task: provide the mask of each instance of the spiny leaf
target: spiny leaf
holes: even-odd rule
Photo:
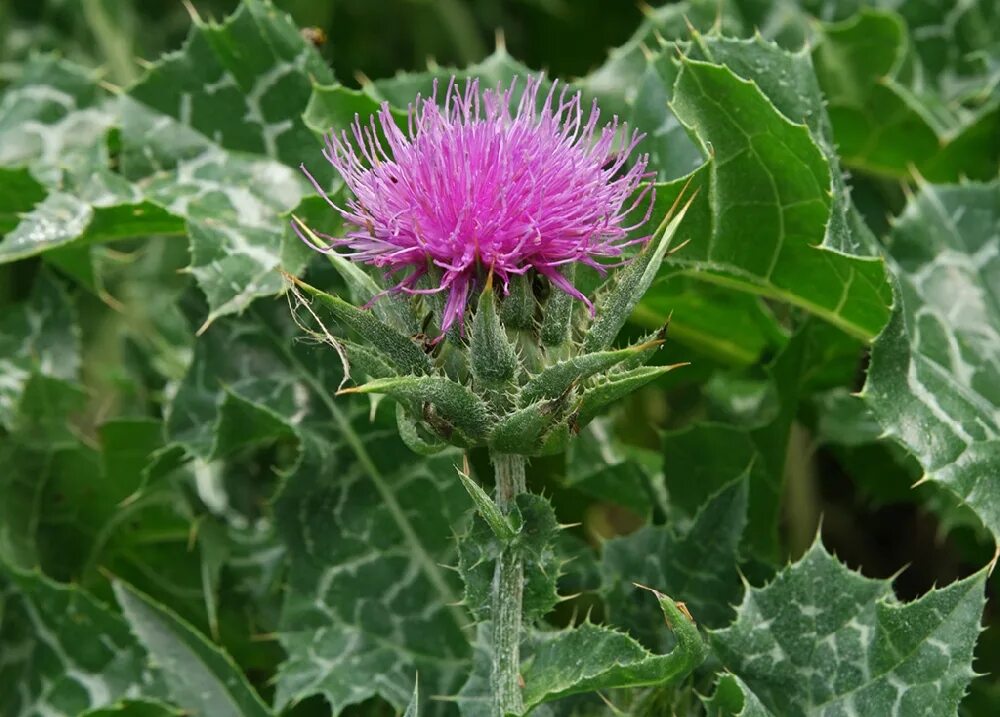
[[[37,278],[27,301],[5,308],[0,323],[0,372],[3,376],[0,386],[0,425],[11,427],[15,418],[15,411],[30,376],[36,374],[63,379],[75,379],[80,367],[80,331],[76,321],[76,310],[62,286],[52,274],[43,271]]]
[[[515,532],[507,518],[500,510],[494,502],[485,492],[482,487],[469,476],[469,467],[467,460],[464,467],[458,471],[459,478],[475,505],[477,512],[491,529],[495,537],[503,543],[511,541],[515,537]]]
[[[310,99],[303,115],[304,122],[315,134],[322,135],[332,132],[338,133],[347,130],[358,117],[363,123],[369,117],[377,114],[381,104],[365,90],[355,90],[339,84],[319,84],[314,82]],[[406,112],[392,107],[390,111],[399,126],[405,130],[407,116]]]
[[[184,711],[159,702],[128,700],[119,702],[109,707],[83,713],[80,717],[185,717]]]
[[[357,378],[364,376],[375,378],[388,378],[396,375],[396,371],[377,353],[368,347],[348,340],[343,340],[341,344],[348,358],[352,373]]]
[[[296,273],[302,269],[308,255],[295,241],[279,215],[296,207],[307,186],[290,168],[315,151],[312,135],[297,116],[275,116],[274,107],[302,106],[311,92],[310,76],[331,81],[330,71],[288,17],[263,0],[247,0],[224,24],[196,22],[185,48],[156,62],[127,95],[108,101],[94,78],[68,68],[67,63],[38,60],[25,75],[23,99],[4,104],[18,124],[38,137],[20,142],[20,154],[0,160],[30,162],[52,191],[0,245],[0,259],[71,248],[133,236],[187,233],[191,240],[191,272],[209,300],[206,326],[221,315],[242,311],[257,296],[279,293],[283,285],[275,269],[279,264]],[[110,152],[112,124],[116,155]],[[35,114],[39,123],[24,121]]]
[[[43,187],[31,174],[25,167],[18,168],[0,168],[0,185],[6,189],[0,196],[0,237],[5,235],[16,226],[20,219],[20,215],[28,212],[45,197],[45,191]]]
[[[903,605],[893,595],[889,581],[868,579],[849,570],[826,552],[818,540],[800,561],[781,572],[768,586],[748,590],[731,627],[709,633],[713,650],[724,666],[747,685],[760,702],[775,714],[792,716],[857,712],[865,714],[934,715],[954,714],[973,673],[971,663],[984,601],[985,570]]]
[[[650,614],[648,602],[628,587],[633,583],[652,585],[684,597],[684,601],[701,624],[716,628],[725,625],[732,617],[731,604],[737,602],[741,593],[741,585],[737,570],[739,547],[746,521],[748,495],[747,476],[743,475],[711,497],[699,511],[689,526],[679,530],[668,526],[647,526],[627,536],[610,540],[605,544],[601,561],[602,587],[613,623],[627,628],[651,647],[665,648],[654,616]]]
[[[267,0],[243,0],[234,13],[221,22],[195,20],[183,49],[165,56],[129,91],[132,97],[162,114],[177,118],[203,136],[215,138],[226,149],[268,156],[294,167],[315,156],[315,138],[299,116],[277,119],[273,113],[276,106],[305,106],[311,94],[314,81],[328,83],[333,81],[332,72],[315,47],[301,35],[292,19]]]
[[[140,643],[131,635],[123,618],[78,587],[58,584],[38,573],[18,570],[0,561],[0,638],[4,658],[0,667],[0,713],[19,717],[44,714],[76,714],[109,706],[127,696],[141,695],[153,699],[166,697],[160,677],[148,664],[148,658]]]
[[[735,40],[714,35],[706,36],[696,34],[688,56],[725,66],[738,76],[753,81],[779,112],[791,121],[805,125],[829,164],[832,195],[829,220],[822,242],[822,246],[845,254],[874,257],[880,254],[880,246],[854,206],[842,171],[826,107],[807,48],[791,52],[763,39],[759,34],[748,40]]]
[[[652,654],[625,634],[587,622],[579,626],[551,632],[531,632],[522,647],[524,715],[541,704],[574,694],[620,688],[669,685],[686,677],[704,661],[708,650],[694,623],[672,598],[653,591],[677,643],[669,655]],[[481,627],[478,634],[476,664],[472,674],[457,698],[462,708],[463,717],[485,717],[491,715],[481,694],[486,688],[489,663],[488,655],[489,645],[488,630]]]
[[[411,700],[407,707],[403,717],[419,717],[419,682],[415,681],[414,686],[413,695]]]
[[[714,692],[710,698],[701,697],[709,717],[773,717],[773,713],[768,710],[764,706],[742,679],[731,673],[722,673],[716,683]]]
[[[281,492],[273,501],[279,547],[251,553],[254,559],[278,555],[271,587],[280,591],[276,631],[285,659],[275,677],[277,708],[320,694],[337,712],[378,695],[402,710],[411,698],[414,674],[419,671],[422,688],[432,694],[446,694],[458,688],[467,668],[469,648],[461,627],[468,622],[467,612],[455,605],[461,594],[459,577],[442,566],[455,563],[451,530],[468,510],[468,497],[454,476],[455,451],[417,460],[401,441],[387,401],[372,416],[366,401],[333,395],[342,379],[339,363],[326,348],[295,341],[300,334],[283,301],[253,307],[246,317],[224,317],[199,338],[191,365],[170,404],[170,436],[205,461],[206,473],[228,465],[245,471],[246,462],[211,460],[215,433],[225,417],[220,409],[226,391],[281,420],[294,438],[290,446],[286,437],[248,465],[282,472]],[[261,479],[241,472],[240,486]],[[268,665],[281,658],[271,651]],[[347,670],[355,679],[342,679]]]
[[[663,436],[664,472],[672,507],[692,517],[708,498],[736,476],[748,471],[749,483],[749,513],[743,544],[751,552],[772,561],[780,555],[778,524],[790,433],[798,405],[804,373],[809,367],[809,332],[814,328],[808,324],[789,340],[785,348],[764,370],[769,379],[763,388],[774,401],[767,403],[754,403],[759,409],[734,418],[732,422],[706,421],[668,432]]]
[[[1000,285],[1000,180],[985,184],[942,186],[924,184],[895,224],[890,245],[893,271],[898,280],[898,301],[892,320],[873,345],[871,365],[863,395],[882,428],[918,458],[928,480],[936,481],[972,508],[995,537],[1000,536],[1000,397],[995,389],[1000,383]]]
[[[468,667],[467,612],[456,604],[461,594],[458,576],[442,567],[455,561],[451,530],[468,510],[469,500],[455,476],[455,451],[416,461],[396,439],[391,424],[377,431],[365,430],[368,416],[352,411],[353,420],[338,423],[338,432],[308,437],[302,462],[288,478],[277,504],[278,524],[290,556],[287,594],[282,611],[279,637],[288,657],[278,672],[276,703],[281,708],[316,694],[324,696],[335,713],[378,694],[401,710],[411,699],[414,673],[419,671],[421,685],[432,694],[447,694],[456,689]]]
[[[949,71],[913,72],[912,44],[929,45],[928,37],[942,31],[952,45],[950,52],[932,48],[919,59],[940,68],[940,58],[954,54],[971,56],[992,52],[996,39],[996,32],[970,32],[975,48],[958,49],[968,38],[935,22],[924,25],[924,18],[900,8],[918,26],[909,30],[902,16],[889,10],[864,8],[856,15],[839,23],[821,25],[813,52],[816,74],[829,101],[829,112],[844,164],[857,170],[897,178],[908,178],[914,168],[927,178],[937,182],[956,181],[965,176],[987,181],[995,176],[1000,156],[1000,103],[995,96],[974,102],[963,96],[969,89]],[[974,3],[955,10],[948,28],[966,20]]]
[[[541,618],[549,613],[558,600],[557,585],[560,567],[560,558],[556,551],[556,541],[560,528],[551,504],[543,497],[530,494],[520,494],[507,524],[517,526],[513,539],[498,537],[490,523],[477,513],[467,534],[458,537],[459,570],[465,584],[464,603],[478,620],[488,620],[490,616],[492,591],[496,563],[502,551],[516,551],[522,560],[524,581],[522,607],[524,620],[528,623]]]
[[[687,271],[692,277],[787,301],[802,307],[857,337],[869,339],[880,330],[888,316],[890,293],[881,259],[852,256],[817,245],[824,243],[833,208],[831,168],[806,126],[795,124],[780,113],[756,83],[738,76],[730,68],[685,58],[677,77],[671,107],[679,119],[697,136],[709,161],[686,181],[701,190],[688,211],[683,230],[691,243],[665,260],[672,266]],[[655,217],[672,203],[681,186],[679,180],[671,185],[657,185]],[[725,111],[722,107],[741,107],[738,113]]]
[[[498,44],[494,52],[480,62],[463,68],[442,66],[436,66],[425,72],[399,72],[392,77],[379,79],[365,86],[365,91],[377,99],[389,101],[391,105],[401,108],[408,106],[419,93],[424,98],[432,96],[436,82],[445,84],[453,78],[462,83],[469,78],[478,78],[483,86],[492,87],[499,84],[508,85],[515,78],[523,78],[536,73],[510,55],[502,44]],[[515,102],[519,99],[520,91],[513,96]],[[546,92],[549,86],[546,82],[541,91]]]
[[[616,435],[614,423],[609,417],[600,417],[590,423],[568,444],[566,452],[565,486],[598,499],[626,507],[638,516],[647,516],[655,509],[665,509],[665,496],[662,484],[662,458],[659,451],[649,450],[625,443]]]
[[[260,699],[238,667],[229,656],[171,611],[117,579],[113,584],[116,597],[133,632],[145,646],[160,668],[173,701],[182,707],[193,712],[222,717],[265,717],[273,714]]]

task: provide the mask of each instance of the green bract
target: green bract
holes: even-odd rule
[[[346,354],[349,373],[358,385],[343,389],[339,393],[383,394],[395,398],[403,409],[398,414],[400,434],[417,454],[430,454],[449,443],[467,449],[483,445],[497,453],[530,456],[558,452],[566,448],[567,441],[608,405],[670,371],[677,366],[644,366],[663,342],[667,325],[655,334],[619,351],[608,349],[653,280],[691,202],[667,212],[647,247],[624,267],[614,272],[597,293],[594,316],[568,302],[565,294],[547,286],[543,278],[534,280],[535,289],[523,289],[516,284],[533,284],[531,276],[517,282],[507,297],[497,297],[491,275],[476,298],[467,337],[452,333],[437,346],[416,335],[406,335],[403,328],[429,320],[417,312],[432,309],[416,299],[400,305],[412,311],[411,316],[379,318],[375,312],[363,310],[289,275],[296,297],[326,309],[334,321],[365,344],[329,339]],[[357,270],[338,258],[333,264],[348,284],[357,284]],[[372,285],[369,296],[379,293]],[[319,334],[331,336],[324,327]]]

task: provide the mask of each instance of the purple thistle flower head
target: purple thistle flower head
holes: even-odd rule
[[[652,201],[640,223],[626,227],[626,216],[651,194],[651,188],[637,191],[647,174],[647,156],[640,156],[629,168],[625,165],[643,136],[616,118],[601,127],[596,101],[586,115],[579,95],[556,83],[542,96],[543,77],[529,77],[517,104],[512,103],[517,81],[481,92],[478,80],[468,80],[463,89],[452,78],[441,106],[437,99],[437,84],[430,98],[418,97],[410,107],[406,134],[396,125],[387,103],[365,124],[356,116],[351,133],[328,134],[323,154],[344,180],[351,195],[342,208],[332,201],[303,166],[308,178],[346,222],[347,234],[340,238],[319,234],[329,244],[321,247],[299,234],[314,249],[324,252],[340,250],[351,259],[384,268],[389,276],[402,277],[391,290],[413,293],[448,292],[440,327],[443,335],[457,320],[461,326],[468,296],[485,273],[492,271],[505,293],[511,278],[533,269],[548,278],[553,285],[593,307],[560,271],[560,266],[578,261],[604,272],[603,260],[621,256],[625,247],[648,240],[648,236],[630,240],[629,233],[648,219]],[[419,288],[418,282],[434,269],[435,286]]]

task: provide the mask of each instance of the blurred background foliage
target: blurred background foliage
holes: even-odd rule
[[[354,85],[359,74],[374,78],[389,76],[399,70],[422,70],[430,63],[464,66],[487,57],[500,34],[512,55],[534,68],[546,68],[557,76],[579,76],[603,61],[608,48],[621,45],[644,17],[639,5],[628,1],[584,0],[279,0],[275,5],[289,12],[300,26],[320,28],[327,38],[323,51],[342,83]],[[0,58],[10,64],[31,50],[53,49],[83,64],[103,66],[111,83],[125,84],[139,76],[142,60],[151,61],[183,43],[191,21],[181,0],[5,0],[0,6],[0,22],[6,31],[0,35]],[[220,19],[235,10],[238,0],[196,0],[192,3],[203,17]]]

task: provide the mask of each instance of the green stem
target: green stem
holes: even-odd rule
[[[519,652],[521,629],[523,586],[523,565],[520,553],[515,544],[511,543],[502,552],[497,562],[493,583],[492,606],[493,638],[493,663],[491,681],[496,717],[511,713],[520,715],[523,711],[523,701],[521,692],[519,668]],[[505,515],[512,509],[519,494],[526,491],[525,472],[525,460],[521,455],[494,454],[492,458],[496,479],[496,504]]]

